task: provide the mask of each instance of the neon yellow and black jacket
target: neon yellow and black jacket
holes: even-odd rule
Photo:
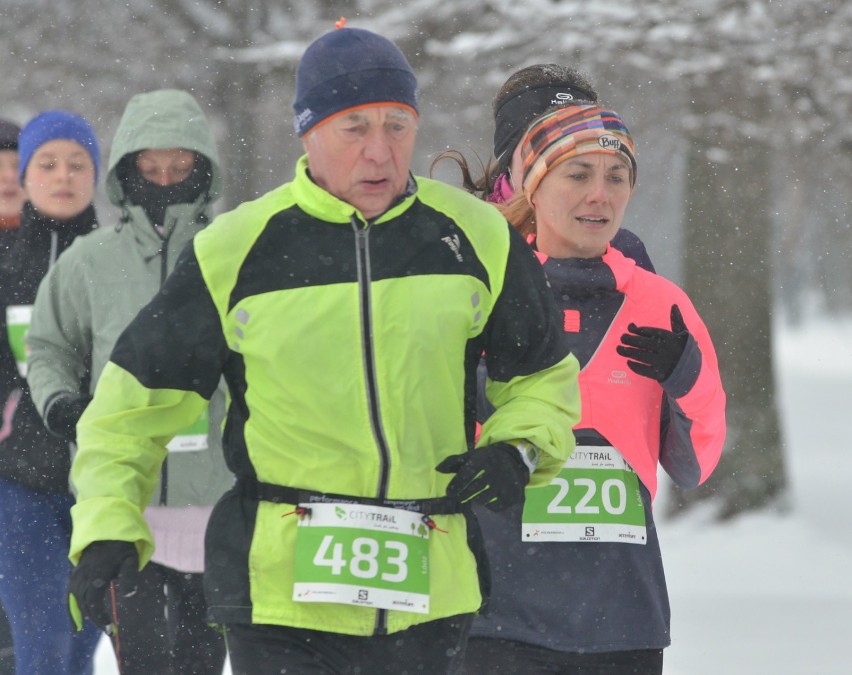
[[[434,470],[445,457],[465,451],[474,443],[476,366],[484,350],[488,364],[488,394],[497,411],[483,427],[479,444],[526,438],[543,452],[532,484],[548,481],[573,449],[572,427],[579,420],[578,364],[565,346],[560,316],[534,253],[494,207],[445,184],[423,178],[411,179],[407,195],[373,223],[310,181],[304,156],[292,181],[219,217],[192,240],[163,288],[122,334],[78,428],[79,449],[71,473],[79,500],[73,509],[72,562],[94,540],[117,539],[135,542],[143,564],[151,556],[152,542],[141,513],[155,486],[168,439],[196,419],[224,373],[231,395],[223,438],[227,464],[239,481],[216,505],[207,530],[205,587],[211,619],[218,623],[267,623],[358,635],[400,631],[416,623],[476,611],[482,603],[478,533],[469,512],[433,516],[438,528],[430,537],[430,613],[426,615],[337,604],[293,602],[293,554],[297,519],[290,504],[260,499],[239,486],[257,483],[381,500],[442,498],[451,476]]]

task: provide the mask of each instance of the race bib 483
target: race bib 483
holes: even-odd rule
[[[354,504],[332,503],[300,504],[306,515],[300,517],[296,542],[294,600],[300,602],[330,602],[427,614],[429,610],[429,528],[423,523],[421,514],[392,508]]]

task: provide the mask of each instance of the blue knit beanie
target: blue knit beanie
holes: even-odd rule
[[[48,110],[40,113],[31,119],[23,128],[18,139],[19,167],[19,178],[22,185],[27,166],[33,155],[41,146],[50,141],[59,139],[75,141],[88,151],[94,163],[96,183],[98,177],[100,160],[98,143],[93,129],[85,119],[75,114],[59,110]]]
[[[307,48],[298,65],[296,73],[296,95],[294,103],[296,134],[300,137],[324,120],[335,114],[353,107],[377,103],[397,103],[410,107],[417,113],[417,82],[412,68],[398,47],[386,38],[366,30],[353,28],[339,28],[320,37]]]

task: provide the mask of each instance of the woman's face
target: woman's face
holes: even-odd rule
[[[48,217],[58,220],[68,220],[80,214],[92,203],[95,187],[95,168],[92,158],[86,149],[77,142],[64,139],[56,139],[43,144],[33,154],[27,166],[24,178],[24,188],[29,199],[38,212]]]
[[[535,212],[538,249],[549,256],[557,258],[588,258],[601,256],[621,225],[632,190],[628,165],[624,161],[613,155],[598,153],[588,153],[565,160],[547,173],[532,196],[532,204]]]

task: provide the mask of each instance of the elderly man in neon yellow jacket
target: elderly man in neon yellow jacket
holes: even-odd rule
[[[153,489],[169,438],[199,415],[223,374],[231,392],[224,432],[225,457],[237,483],[216,505],[207,530],[206,592],[211,621],[225,625],[234,672],[278,666],[308,672],[313,659],[339,658],[368,672],[393,672],[419,664],[437,671],[455,668],[472,617],[486,599],[487,573],[471,505],[478,502],[499,510],[521,500],[526,483],[547,482],[573,450],[572,426],[578,421],[577,362],[565,347],[561,318],[531,250],[494,208],[452,187],[409,174],[418,117],[415,76],[394,43],[366,30],[343,28],[320,37],[308,48],[297,69],[295,130],[306,148],[292,181],[221,216],[192,240],[162,291],[143,309],[119,340],[78,429],[80,449],[71,472],[77,491],[71,557],[77,564],[70,587],[86,615],[102,613],[103,584],[131,573],[151,556],[152,541],[140,512]],[[476,366],[484,351],[489,368],[488,396],[496,408],[474,448]]]

